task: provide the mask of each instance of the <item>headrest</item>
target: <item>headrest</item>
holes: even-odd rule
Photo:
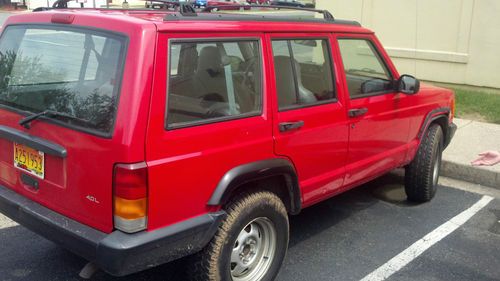
[[[198,65],[197,72],[202,75],[208,73],[212,77],[216,76],[219,74],[223,73],[223,66],[222,57],[220,52],[218,48],[213,46],[206,46],[201,50],[198,61]]]

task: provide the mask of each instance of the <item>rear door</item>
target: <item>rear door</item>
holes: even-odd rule
[[[373,35],[337,35],[337,40],[341,57],[342,57],[344,88],[349,97],[348,109],[349,123],[349,153],[345,185],[356,184],[371,178],[398,166],[404,161],[406,156],[411,112],[409,111],[410,105],[410,97],[396,91],[394,85],[395,81],[399,76],[388,60],[379,43]]]
[[[306,35],[288,34],[273,34],[268,36],[269,43],[272,47],[269,56],[273,58],[271,65],[274,78],[273,96],[274,100],[273,108],[276,117],[273,123],[273,129],[275,140],[275,153],[289,158],[295,164],[303,194],[304,205],[309,205],[336,191],[343,184],[344,166],[347,156],[348,133],[346,112],[345,106],[338,94],[338,78],[333,68],[334,63],[331,52],[331,38],[329,34],[311,34]]]
[[[213,211],[207,204],[215,188],[226,172],[243,164],[274,158],[270,115],[268,109],[268,100],[264,98],[266,91],[263,75],[265,69],[263,53],[263,35],[258,33],[212,33],[198,34],[194,33],[176,34],[161,33],[158,40],[157,59],[150,123],[148,127],[146,153],[149,176],[149,229],[154,229]]]

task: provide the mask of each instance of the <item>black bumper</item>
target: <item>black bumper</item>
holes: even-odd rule
[[[224,212],[213,213],[197,217],[174,225],[149,232],[141,232],[133,234],[126,234],[119,231],[115,231],[109,234],[104,233],[70,219],[36,203],[0,185],[0,212],[36,233],[60,245],[76,254],[96,263],[101,269],[114,276],[122,276],[141,271],[197,252],[203,248],[212,238],[225,214]]]
[[[452,123],[448,125],[448,129],[445,137],[445,141],[444,146],[445,148],[449,145],[455,134],[457,130],[457,125],[453,123]]]

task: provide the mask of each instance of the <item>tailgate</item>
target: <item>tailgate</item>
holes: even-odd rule
[[[114,164],[123,158],[126,148],[113,138],[118,100],[125,61],[127,37],[91,29],[45,25],[8,25],[0,39],[0,184],[66,216],[105,232],[113,230],[112,207],[112,181]],[[24,119],[23,127],[18,123]]]

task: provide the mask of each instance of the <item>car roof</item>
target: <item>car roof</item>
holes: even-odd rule
[[[282,15],[240,14],[218,12],[206,13],[198,13],[195,15],[184,15],[178,12],[144,9],[91,9],[70,8],[66,9],[52,9],[45,11],[11,16],[10,22],[21,23],[25,21],[31,22],[35,19],[47,21],[55,14],[70,14],[85,21],[92,22],[92,18],[97,18],[111,22],[121,23],[129,25],[147,25],[154,24],[159,31],[182,32],[229,32],[233,31],[242,32],[330,32],[353,33],[373,33],[371,30],[364,28],[358,23],[354,21],[348,21],[333,19],[328,20],[309,17],[302,17]]]

